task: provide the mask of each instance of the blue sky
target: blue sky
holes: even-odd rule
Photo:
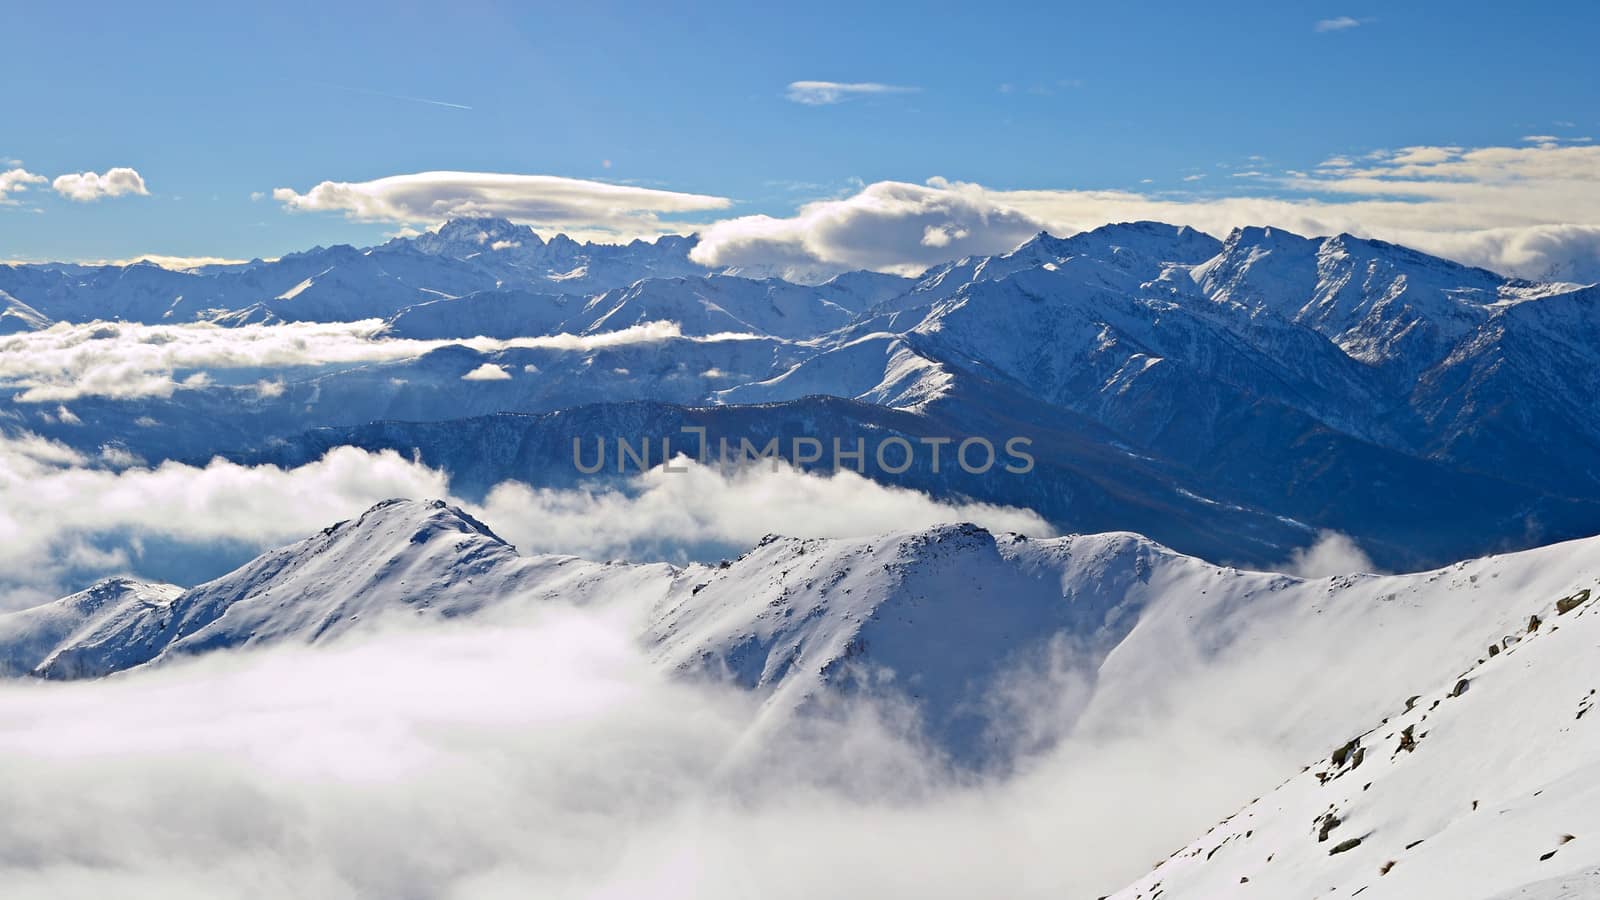
[[[68,17],[37,3],[8,10],[4,41],[11,89],[0,130],[0,172],[13,160],[38,177],[130,166],[150,192],[74,203],[35,180],[0,207],[0,259],[122,258],[146,253],[244,258],[334,242],[371,243],[403,226],[395,221],[351,221],[339,211],[289,213],[270,192],[434,170],[555,175],[728,198],[725,208],[667,217],[675,224],[754,214],[791,215],[798,204],[890,180],[921,184],[934,176],[995,190],[1117,190],[1164,198],[1320,195],[1320,189],[1231,173],[1309,171],[1331,156],[1410,146],[1525,147],[1533,134],[1571,140],[1600,133],[1600,82],[1592,72],[1600,18],[1581,3],[1552,3],[1529,13],[1490,3],[1349,6],[1270,3],[1194,4],[910,5],[702,3],[691,11],[646,4],[444,4],[281,3],[254,9],[199,5],[79,4]],[[905,87],[814,106],[793,101],[788,86],[803,80]]]

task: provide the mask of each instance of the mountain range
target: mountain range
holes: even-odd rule
[[[974,471],[918,455],[900,472],[866,466],[866,477],[945,500],[1030,508],[1064,537],[1026,536],[957,523],[847,539],[769,535],[733,558],[609,561],[520,552],[483,521],[444,500],[395,499],[237,567],[221,553],[204,558],[185,586],[117,576],[45,605],[0,614],[0,676],[42,683],[135,678],[230,654],[330,644],[461,622],[517,626],[554,604],[629,609],[629,634],[664,678],[732,687],[759,707],[744,743],[754,751],[857,699],[899,710],[928,751],[966,779],[1026,780],[1057,760],[1084,772],[1116,772],[1129,761],[1195,795],[1105,791],[1060,814],[1104,822],[1104,843],[1151,857],[1102,886],[1121,900],[1224,896],[1576,898],[1600,875],[1594,788],[1600,538],[1599,287],[1514,280],[1377,241],[1245,227],[1221,238],[1156,222],[1121,223],[1065,238],[1040,233],[1008,253],[954,260],[913,277],[854,271],[812,284],[696,265],[693,236],[610,247],[542,236],[501,219],[462,219],[371,248],[319,248],[269,261],[177,271],[153,267],[0,266],[0,429],[52,439],[102,470],[213,459],[295,468],[343,446],[394,451],[447,472],[453,495],[477,501],[508,480],[556,490],[628,489],[634,476],[619,465],[588,474],[573,464],[573,443],[703,433],[707,443],[966,438],[1027,439],[1029,472]],[[1330,531],[1345,534],[1381,568],[1413,572],[1303,578],[1271,570]],[[121,365],[109,378],[27,368],[43,346]],[[128,388],[142,353],[185,344],[166,389]],[[286,335],[288,350],[237,349]]]
[[[427,341],[411,358],[177,373],[204,376],[164,396],[79,396],[65,422],[52,404],[16,402],[27,386],[0,378],[11,424],[93,453],[109,443],[148,461],[229,458],[297,465],[340,443],[412,452],[482,490],[502,480],[571,484],[571,438],[700,423],[714,432],[851,436],[876,428],[907,436],[1027,436],[1040,463],[1030,478],[970,477],[917,464],[904,474],[869,476],[935,494],[1031,507],[1063,531],[1133,530],[1203,557],[1265,566],[1330,530],[1348,534],[1384,568],[1414,568],[1600,532],[1600,376],[1592,348],[1600,344],[1600,288],[1514,280],[1385,243],[1348,236],[1305,238],[1274,229],[1240,228],[1221,240],[1191,229],[1146,222],[1112,225],[1063,239],[1042,233],[1009,253],[951,261],[914,278],[855,271],[815,285],[704,270],[690,260],[693,236],[621,245],[582,244],[495,219],[465,219],[371,248],[323,247],[275,260],[178,272],[147,265],[90,268],[61,265],[0,267],[1,320],[17,342],[57,322],[213,323],[219,327],[380,319],[376,340]],[[646,340],[628,336],[664,322],[671,327]]]

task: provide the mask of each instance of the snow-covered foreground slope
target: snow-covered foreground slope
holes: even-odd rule
[[[1365,896],[1375,898],[1531,898],[1539,900],[1600,895],[1600,726],[1593,708],[1600,699],[1600,603],[1593,602],[1600,585],[1543,601],[1517,595],[1514,610],[1523,620],[1483,634],[1484,656],[1464,669],[1441,668],[1438,680],[1395,702],[1384,717],[1339,743],[1336,749],[1171,856],[1151,873],[1118,894],[1118,898],[1248,896]]]

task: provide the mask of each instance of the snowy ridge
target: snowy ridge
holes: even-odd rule
[[[127,578],[108,578],[97,582],[85,590],[53,602],[0,617],[0,676],[16,676],[39,672],[62,648],[92,639],[95,634],[103,641],[119,641],[130,637],[146,617],[160,618],[184,589],[174,585],[143,582]]]
[[[38,311],[0,289],[0,336],[21,332],[42,330],[50,325],[50,320]]]
[[[0,617],[0,657],[12,675],[66,678],[98,676],[188,655],[283,642],[316,643],[364,629],[468,615],[514,622],[530,602],[624,603],[637,612],[639,637],[661,667],[688,675],[725,679],[762,697],[755,738],[834,698],[864,695],[904,700],[935,745],[963,765],[1027,767],[1029,755],[1060,742],[1108,753],[1160,722],[1138,751],[1151,771],[1204,782],[1210,745],[1271,748],[1270,764],[1224,781],[1231,792],[1194,811],[1146,810],[1153,832],[1178,843],[1254,794],[1256,801],[1117,896],[1122,897],[1308,896],[1336,884],[1338,895],[1491,897],[1546,880],[1552,892],[1598,865],[1595,774],[1600,768],[1600,697],[1600,537],[1476,560],[1418,574],[1307,579],[1212,565],[1125,532],[1035,540],[961,524],[860,539],[767,538],[736,560],[681,568],[519,555],[482,523],[444,503],[396,500],[191,590],[114,579],[57,602]],[[1017,696],[1046,697],[1047,716],[1019,735]],[[1131,804],[1161,802],[1146,791]]]
[[[92,455],[113,441],[149,461],[244,455],[297,441],[308,428],[360,428],[374,422],[430,423],[505,412],[533,414],[632,400],[696,407],[789,403],[802,422],[808,397],[843,397],[923,417],[926,433],[979,434],[999,429],[1053,444],[1031,486],[991,482],[971,486],[975,500],[1032,507],[1063,531],[1134,529],[1184,551],[1260,565],[1280,560],[1319,528],[1348,533],[1383,566],[1407,569],[1600,531],[1600,419],[1591,414],[1600,379],[1595,288],[1519,282],[1384,243],[1347,237],[1306,238],[1273,229],[1243,228],[1224,241],[1161,223],[1116,224],[1064,239],[1040,234],[1011,252],[938,266],[918,281],[858,271],[812,286],[674,268],[691,239],[609,247],[542,238],[503,220],[460,219],[430,234],[371,248],[320,248],[258,265],[177,274],[156,268],[0,267],[0,287],[44,316],[70,322],[92,315],[178,322],[201,316],[228,324],[361,315],[386,318],[389,336],[444,340],[612,332],[650,321],[675,321],[682,338],[511,350],[451,345],[392,362],[230,372],[163,397],[76,402],[66,422],[48,404],[12,403],[14,424]],[[1231,550],[1143,516],[1109,514],[1100,496],[1134,497],[1120,508],[1159,508],[1207,497],[1210,523],[1230,535]],[[501,471],[495,478],[561,479],[560,469]],[[1111,464],[1116,458],[1146,461],[1154,475]],[[429,460],[452,449],[412,443]],[[703,340],[733,330],[757,340]],[[1096,487],[1074,483],[1086,465]]]
[[[1431,689],[1396,699],[1386,715],[1271,792],[1228,818],[1118,894],[1117,898],[1251,896],[1365,896],[1375,898],[1529,898],[1533,900],[1591,896],[1600,877],[1600,715],[1593,710],[1600,697],[1600,623],[1599,582],[1542,603],[1523,602],[1512,607],[1519,621],[1482,633],[1484,654],[1462,671],[1441,670]]]
[[[547,592],[581,595],[583,579],[608,567],[564,557],[523,557],[471,516],[442,502],[396,500],[377,505],[355,521],[335,524],[312,538],[266,554],[230,574],[185,592],[161,585],[121,591],[92,608],[69,597],[57,619],[46,619],[35,609],[0,617],[0,633],[10,638],[5,644],[37,648],[62,633],[67,636],[28,670],[44,678],[95,677],[176,656],[286,641],[313,642],[334,637],[366,622],[402,614],[443,617],[460,616],[512,598]],[[79,613],[79,622],[68,629],[54,623]],[[656,574],[666,567],[641,566],[640,573]]]
[[[1069,634],[1087,653],[1102,657],[1126,634],[1151,596],[1146,583],[1158,559],[1171,553],[1134,534],[1112,534],[1041,540],[991,532],[973,525],[956,525],[865,540],[803,540],[770,536],[728,567],[690,569],[691,589],[670,593],[652,617],[649,635],[661,663],[679,669],[709,669],[763,694],[778,718],[800,709],[824,689],[868,689],[885,676],[924,710],[931,735],[953,752],[974,756],[987,736],[983,714],[969,709],[1016,658],[1042,652],[1054,635]]]

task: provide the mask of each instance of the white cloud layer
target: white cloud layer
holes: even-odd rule
[[[792,82],[787,89],[786,98],[794,102],[806,105],[830,105],[840,103],[852,98],[864,96],[916,92],[918,88],[872,82],[843,83],[839,82],[807,80]]]
[[[729,198],[552,176],[463,172],[423,172],[360,182],[324,181],[303,193],[283,186],[272,194],[288,211],[337,211],[354,220],[392,222],[411,230],[462,215],[496,215],[582,237],[610,240],[694,230],[703,236],[693,258],[710,266],[766,267],[809,277],[858,267],[907,274],[964,254],[1005,252],[1039,229],[1065,235],[1113,222],[1146,219],[1189,225],[1221,237],[1238,226],[1269,225],[1308,235],[1347,233],[1386,240],[1473,265],[1532,279],[1600,281],[1600,147],[1584,135],[1529,134],[1520,146],[1426,145],[1332,157],[1310,171],[1253,169],[1225,182],[1249,185],[1249,194],[1053,189],[1001,190],[934,177],[922,184],[886,180],[863,186],[856,194],[804,203],[793,215],[747,215],[699,225],[693,219],[732,207]],[[54,188],[80,202],[148,190],[132,168],[58,176]],[[890,84],[801,81],[790,85],[790,98],[809,104],[837,103],[852,97],[915,90]],[[15,195],[43,179],[18,167],[0,174],[0,203],[16,204]],[[1331,28],[1366,22],[1343,17],[1324,21]],[[1183,180],[1198,187],[1203,182],[1193,173]]]
[[[83,397],[131,398],[166,397],[183,388],[209,385],[208,370],[265,369],[410,359],[447,345],[465,346],[484,353],[513,348],[542,348],[579,352],[615,346],[681,338],[678,324],[656,321],[593,335],[564,334],[499,340],[484,338],[428,340],[386,338],[382,319],[340,323],[297,323],[226,328],[203,323],[164,325],[99,322],[80,324],[58,323],[44,330],[0,337],[0,390],[15,390],[17,403],[63,402]],[[685,339],[707,341],[742,339],[744,335],[722,334]],[[495,376],[479,373],[474,381]]]
[[[258,551],[300,539],[390,497],[451,497],[445,474],[389,451],[374,453],[343,446],[302,467],[244,466],[216,458],[204,467],[168,462],[151,468],[110,448],[99,465],[62,444],[24,433],[0,439],[0,610],[56,598],[106,574],[139,573],[144,546],[157,540],[196,548],[217,542]],[[568,553],[599,558],[711,559],[740,552],[771,532],[809,538],[856,536],[963,521],[1039,536],[1054,534],[1041,518],[1028,511],[982,504],[945,504],[914,491],[880,485],[850,471],[827,477],[762,466],[725,472],[680,459],[683,473],[647,472],[620,489],[551,491],[509,481],[493,489],[482,504],[453,501],[484,519],[524,552]]]
[[[1416,146],[1374,153],[1358,160],[1335,156],[1312,172],[1269,174],[1251,181],[1279,196],[1168,195],[1120,191],[1062,190],[999,190],[936,178],[922,185],[886,181],[867,185],[854,195],[805,204],[792,217],[748,216],[722,221],[703,230],[694,258],[707,265],[779,265],[798,271],[861,268],[910,273],[963,254],[1005,252],[1038,229],[1065,235],[1119,221],[1152,220],[1189,225],[1221,237],[1244,225],[1269,225],[1308,235],[1352,234],[1381,239],[1520,277],[1600,281],[1600,147],[1578,142],[1515,147]]]
[[[815,476],[786,466],[752,465],[726,472],[681,458],[673,464],[686,471],[668,472],[659,467],[637,476],[626,490],[552,490],[509,481],[492,490],[477,512],[518,548],[600,558],[702,559],[742,551],[772,532],[797,537],[857,537],[953,522],[972,522],[997,531],[1014,531],[1041,538],[1055,535],[1048,523],[1031,511],[982,503],[943,503],[915,491],[878,484],[850,470]]]
[[[1006,776],[954,773],[920,738],[899,704],[863,691],[778,730],[764,728],[757,696],[663,672],[634,641],[640,600],[621,595],[584,611],[549,603],[495,611],[488,620],[383,630],[317,646],[219,654],[110,679],[66,684],[0,683],[0,878],[10,895],[184,900],[219,896],[498,898],[988,897],[1037,898],[1097,896],[1128,879],[1249,791],[1266,787],[1297,763],[1273,730],[1252,727],[1281,651],[1268,647],[1267,661],[1211,678],[1152,677],[1118,699],[1115,727],[1060,734],[1069,707],[1097,688],[1068,669],[1020,661],[1005,690],[1009,729],[997,739],[1029,749],[1040,734],[1065,737]],[[1186,658],[1199,650],[1173,635],[1173,653]],[[1214,696],[1233,698],[1219,715]]]
[[[304,537],[334,522],[350,518],[380,500],[396,496],[428,497],[448,495],[445,476],[395,455],[339,448],[316,462],[289,471],[270,466],[246,467],[216,459],[202,468],[170,462],[152,468],[141,466],[99,468],[68,447],[26,433],[0,439],[0,609],[46,600],[83,587],[85,578],[137,569],[145,543],[159,539],[197,547],[222,542],[261,550]]]
[[[103,198],[130,195],[149,195],[142,175],[132,168],[126,167],[114,167],[101,174],[90,171],[60,175],[52,181],[52,188],[60,195],[76,202],[93,202]]]
[[[141,263],[147,263],[175,271],[183,271],[211,266],[241,265],[251,260],[226,257],[202,256],[181,256],[154,254],[145,254],[137,256],[118,258],[84,258],[72,260],[76,264],[86,266],[107,266],[124,267]],[[60,261],[41,258],[29,259],[0,259],[0,264],[13,265],[25,265]],[[266,263],[278,261],[275,257],[265,259]]]
[[[43,183],[47,180],[45,177],[29,172],[19,166],[0,173],[0,205],[16,205],[19,201],[12,195],[27,192],[29,185]]]
[[[1151,763],[1146,734],[1129,737],[1117,754],[1073,749],[1019,779],[989,781],[955,777],[891,714],[862,701],[756,745],[754,699],[723,687],[671,678],[652,666],[615,615],[547,606],[499,629],[439,624],[432,633],[401,631],[325,646],[217,656],[114,679],[68,684],[0,684],[0,843],[0,876],[12,896],[196,900],[215,897],[423,897],[456,900],[623,897],[711,900],[751,897],[1055,898],[1102,888],[1158,849],[1140,826],[1117,802],[1167,793],[1165,813],[1210,806],[1259,758],[1237,742],[1225,749],[1185,734],[1188,766],[1214,765],[1194,787],[1137,767]]]
[[[291,212],[341,212],[352,220],[418,224],[438,223],[452,217],[483,215],[502,216],[546,228],[574,231],[602,231],[619,235],[656,234],[668,229],[661,217],[724,209],[732,204],[727,198],[544,175],[436,171],[387,177],[365,182],[323,181],[304,193],[280,186],[271,195]]]
[[[874,182],[850,197],[805,203],[794,217],[748,216],[720,222],[704,229],[692,258],[712,266],[787,266],[797,269],[824,267],[844,269],[865,268],[913,274],[939,262],[973,253],[994,253],[1010,249],[1044,227],[1037,218],[1002,203],[982,186],[932,179],[926,186],[899,182]]]

